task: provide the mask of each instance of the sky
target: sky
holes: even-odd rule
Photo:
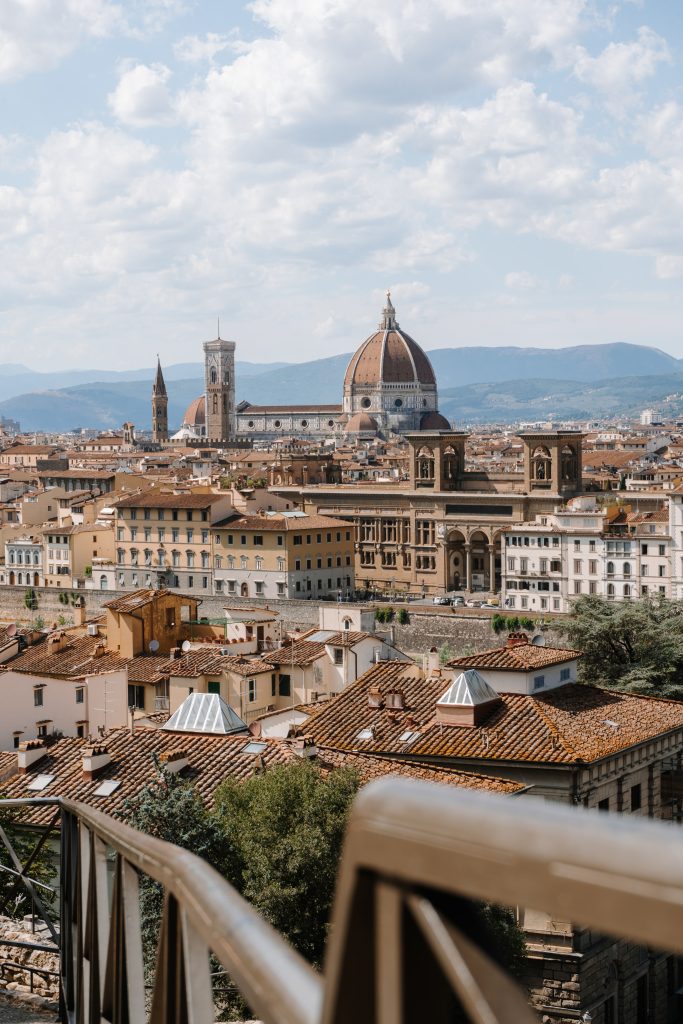
[[[389,287],[400,324],[426,349],[470,345],[557,346],[622,341],[653,345],[683,358],[683,3],[661,0],[253,0],[0,0],[0,362],[19,362],[40,370],[149,366],[157,351],[165,364],[201,359],[201,342],[216,336],[216,318],[243,361],[298,361],[351,351],[374,329]]]

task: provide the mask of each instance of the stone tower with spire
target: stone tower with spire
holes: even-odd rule
[[[154,443],[159,444],[168,440],[168,398],[160,362],[158,357],[157,371],[152,391],[152,438]]]
[[[224,441],[234,436],[236,431],[235,410],[235,373],[234,368],[235,342],[221,339],[219,327],[217,339],[203,343],[205,363],[206,429],[207,440],[217,442]]]

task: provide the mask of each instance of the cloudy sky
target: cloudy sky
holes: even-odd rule
[[[237,340],[240,359],[296,361],[351,350],[370,332],[379,314],[384,289],[390,285],[401,324],[427,348],[471,344],[559,345],[620,340],[652,344],[683,357],[683,6],[676,0],[254,0],[0,0],[0,362],[17,361],[37,368],[141,366],[159,350],[165,363],[197,359],[220,314],[222,336]]]

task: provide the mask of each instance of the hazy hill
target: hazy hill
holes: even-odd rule
[[[39,373],[19,364],[0,364],[0,401],[31,392],[69,388],[85,384],[113,383],[131,381],[147,381],[149,390],[156,371],[156,366],[139,369],[105,371],[89,369]],[[204,372],[203,363],[197,362],[173,364],[163,368],[165,382],[195,378],[201,380]],[[244,380],[277,370],[289,364],[278,362],[260,364],[236,360],[236,376]]]
[[[449,418],[472,422],[556,418],[583,418],[637,411],[683,389],[683,362],[657,349],[626,344],[612,344],[556,349],[490,348],[476,347],[430,351],[439,385],[441,409]],[[19,420],[25,430],[67,430],[79,425],[100,428],[118,427],[128,419],[143,429],[150,424],[150,393],[154,369],[115,371],[84,380],[95,371],[66,371],[62,374],[6,373],[0,369],[0,415]],[[269,364],[237,363],[237,398],[257,404],[340,403],[345,372],[351,353],[297,364]],[[198,363],[177,364],[163,369],[169,394],[169,423],[173,429],[180,425],[185,407],[203,390],[202,365]]]
[[[666,403],[667,416],[679,417],[683,411],[683,373],[673,374],[615,378],[588,383],[584,381],[536,379],[468,385],[464,387],[445,389],[440,393],[440,410],[450,419],[459,423],[531,421],[549,419],[591,419],[616,415],[637,415],[643,408],[653,404],[661,404],[668,396],[681,395]]]

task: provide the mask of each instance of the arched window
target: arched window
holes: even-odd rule
[[[459,470],[459,456],[450,444],[444,449],[443,458],[443,474],[444,480],[451,481],[457,477]]]
[[[623,563],[623,575],[626,577],[630,577],[631,573],[631,564],[627,562]]]
[[[625,584],[623,590],[623,595],[625,599],[629,599],[631,596],[631,591],[632,589],[630,584]]]
[[[213,414],[217,414],[218,412],[218,396],[214,393],[212,400],[212,408]]]
[[[531,469],[531,476],[533,481],[549,481],[551,477],[551,458],[549,450],[544,446],[539,446],[532,452]]]
[[[607,574],[610,575],[614,575],[614,563],[608,560],[607,565]]]
[[[569,445],[565,445],[561,450],[560,457],[560,472],[562,481],[569,482],[575,481],[578,475],[577,468],[577,457],[575,449]]]
[[[431,449],[424,447],[419,450],[417,457],[417,476],[419,481],[434,481],[434,455]]]
[[[615,589],[614,584],[610,583],[607,586],[607,597],[611,599],[613,599],[615,595]]]
[[[217,382],[217,373],[215,368],[212,368],[210,372],[210,380],[211,384],[216,384]]]
[[[100,577],[99,586],[100,586],[100,590],[106,590],[107,588],[107,579],[106,575],[102,574]]]

